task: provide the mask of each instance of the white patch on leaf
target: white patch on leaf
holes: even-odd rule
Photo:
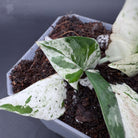
[[[109,112],[107,116],[108,120],[110,125],[115,127],[116,125],[116,127],[119,126],[119,122],[120,123],[117,118],[116,111],[116,109],[118,105],[116,103],[115,105],[109,108]],[[114,119],[113,120],[113,118],[114,118]]]

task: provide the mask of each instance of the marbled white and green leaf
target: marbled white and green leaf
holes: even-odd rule
[[[110,37],[111,42],[108,47],[108,49],[104,52],[106,53],[106,57],[102,59],[101,59],[100,63],[102,63],[107,61],[114,62],[108,66],[119,70],[123,72],[127,75],[129,76],[133,76],[138,73],[138,68],[134,65],[133,67],[132,64],[137,64],[138,62],[137,54],[138,52],[138,0],[126,0],[126,1],[114,24],[113,25],[112,29],[112,33]],[[129,65],[126,65],[126,61],[127,63]],[[132,59],[135,58],[135,60]],[[124,64],[122,63],[125,62]]]
[[[106,51],[106,55],[110,62],[112,62],[120,60],[136,53],[138,53],[138,0],[126,0],[126,1],[123,8],[122,9],[113,25],[112,29],[112,33],[110,37],[111,41],[107,50]]]
[[[66,93],[67,89],[64,87],[66,87],[66,83],[63,80],[58,74],[55,74],[45,79],[39,81],[33,84],[27,88],[23,90],[18,93],[8,97],[4,98],[0,100],[0,109],[1,109],[13,112],[26,116],[30,116],[36,118],[48,120],[52,120],[58,118],[64,113],[65,109],[63,106],[63,101],[66,97]]]
[[[136,54],[134,54],[127,57],[123,59],[116,62],[114,62],[110,64],[109,63],[109,67],[120,70],[121,71],[127,75],[130,76],[130,77],[135,75],[138,74],[138,53]]]
[[[117,100],[109,83],[96,71],[91,70],[87,70],[86,73],[86,74],[88,77],[88,78],[92,84],[98,98],[104,119],[110,136],[112,138],[124,138],[125,134],[124,131],[124,127],[123,125],[121,116],[120,111],[119,109]]]
[[[60,76],[61,76],[70,83],[70,85],[77,89],[77,87],[78,81],[81,76],[85,70],[90,69],[88,68],[94,69],[97,64],[98,64],[100,57],[100,49],[98,44],[95,39],[84,37],[67,37],[63,38],[60,38],[55,40],[49,41],[38,41],[37,43],[43,51],[51,63],[54,68]]]
[[[137,130],[138,126],[138,94],[127,85],[124,83],[125,84],[121,84],[111,85],[111,87],[115,93],[115,95],[117,99],[119,108],[121,112],[121,115],[122,119],[125,132],[125,137],[128,138],[137,138],[138,134],[138,128]],[[112,120],[113,116],[111,116],[111,118]],[[115,116],[116,114],[113,115]]]

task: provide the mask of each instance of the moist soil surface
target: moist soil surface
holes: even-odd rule
[[[91,90],[87,87],[81,86],[79,83],[79,89],[78,91],[74,90],[71,86],[67,85],[67,97],[64,102],[64,103],[66,110],[63,116],[62,115],[59,119],[63,121],[73,127],[77,129],[91,137],[96,138],[108,138],[109,136],[105,123],[103,118],[98,100],[96,94],[94,90]],[[12,84],[14,93],[16,93],[24,89],[37,81],[47,77],[55,73],[55,71],[42,51],[38,48],[35,53],[35,56],[33,60],[22,60],[12,71],[10,77]],[[91,37],[96,39],[100,35],[108,35],[110,36],[111,31],[105,29],[105,28],[102,23],[98,22],[92,23],[83,23],[75,17],[70,18],[66,16],[59,20],[59,21],[56,26],[57,27],[53,27],[53,31],[50,35],[51,38],[54,39],[62,37],[73,36],[78,36]],[[135,77],[130,78],[123,74],[119,71],[108,67],[108,63],[104,63],[106,64],[99,65],[95,68],[99,70],[101,75],[110,83],[114,84],[119,83],[125,83],[127,84],[138,93],[138,75],[134,76]],[[101,56],[104,57],[105,55],[105,51],[107,48],[107,44],[103,41],[99,42],[99,43],[101,50]],[[85,76],[84,74],[83,77]]]

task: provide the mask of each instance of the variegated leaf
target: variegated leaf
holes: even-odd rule
[[[111,41],[107,50],[106,51],[106,55],[109,61],[113,62],[127,57],[138,52],[138,0],[126,0],[126,2],[123,8],[119,14],[112,28],[113,32],[110,37]]]
[[[124,138],[125,136],[122,120],[120,112],[118,105],[117,100],[109,83],[96,71],[91,70],[87,70],[86,73],[86,74],[88,77],[93,86],[94,89],[97,95],[97,97],[99,101],[103,116],[108,130],[109,134],[111,138]]]
[[[138,94],[134,91],[127,85],[124,83],[125,84],[121,84],[111,85],[112,88],[115,93],[119,107],[121,114],[122,119],[125,132],[125,137],[128,138],[137,138],[138,134]]]
[[[120,70],[121,71],[130,77],[135,75],[138,74],[138,53],[133,55],[128,56],[128,57],[116,62],[114,62],[110,64],[109,63],[109,67]]]
[[[36,118],[47,120],[52,120],[58,118],[64,113],[65,109],[63,105],[64,104],[63,101],[66,97],[66,93],[67,89],[65,87],[66,85],[62,78],[57,74],[55,74],[45,79],[39,81],[35,83],[23,90],[18,93],[8,97],[1,99],[0,100],[0,109],[6,110],[20,114],[26,116],[30,116]]]
[[[84,37],[64,37],[66,38],[55,39],[57,40],[45,41],[38,41],[37,43],[43,51],[51,63],[52,65],[59,75],[60,75],[66,80],[70,83],[70,85],[77,89],[77,87],[78,81],[81,76],[85,70],[90,68],[94,69],[97,64],[98,64],[100,57],[100,51],[99,46],[95,39]]]

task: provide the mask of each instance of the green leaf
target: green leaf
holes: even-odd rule
[[[100,57],[100,49],[98,44],[95,39],[84,37],[64,37],[66,38],[61,38],[49,41],[50,42],[44,41],[38,41],[37,43],[43,51],[49,60],[53,67],[57,72],[57,73],[69,82],[70,82],[70,85],[77,89],[77,85],[78,81],[85,70],[90,69],[88,68],[94,69],[97,64],[98,64]]]
[[[35,83],[23,90],[18,93],[8,97],[1,99],[0,100],[0,109],[9,111],[17,113],[25,116],[29,116],[40,119],[48,120],[52,120],[58,118],[64,113],[65,109],[63,106],[63,101],[66,97],[66,93],[67,89],[66,88],[66,84],[63,80],[58,74],[53,74],[55,75],[50,76],[45,79],[39,81]]]
[[[138,0],[126,0],[125,4],[118,16],[114,24],[113,25],[112,29],[112,33],[110,37],[111,41],[111,42],[109,45],[107,50],[106,51],[106,55],[109,61],[112,62],[120,60],[136,53],[138,53],[138,17]]]
[[[128,56],[128,57],[116,62],[114,62],[110,64],[109,63],[109,67],[120,70],[121,71],[130,77],[135,75],[138,74],[138,53],[133,55]]]
[[[77,79],[80,78],[83,72],[84,71],[80,69],[80,70],[76,72],[71,74],[67,74],[66,77],[66,79],[70,82],[68,83],[73,83],[79,80]]]
[[[87,74],[88,78],[92,84],[94,88],[98,98],[102,112],[107,128],[111,138],[124,138],[125,136],[124,132],[123,125],[120,112],[118,105],[117,100],[114,93],[113,94],[112,88],[111,88],[109,83],[106,81],[104,79],[98,72],[94,72],[90,70],[86,71],[86,76]]]

